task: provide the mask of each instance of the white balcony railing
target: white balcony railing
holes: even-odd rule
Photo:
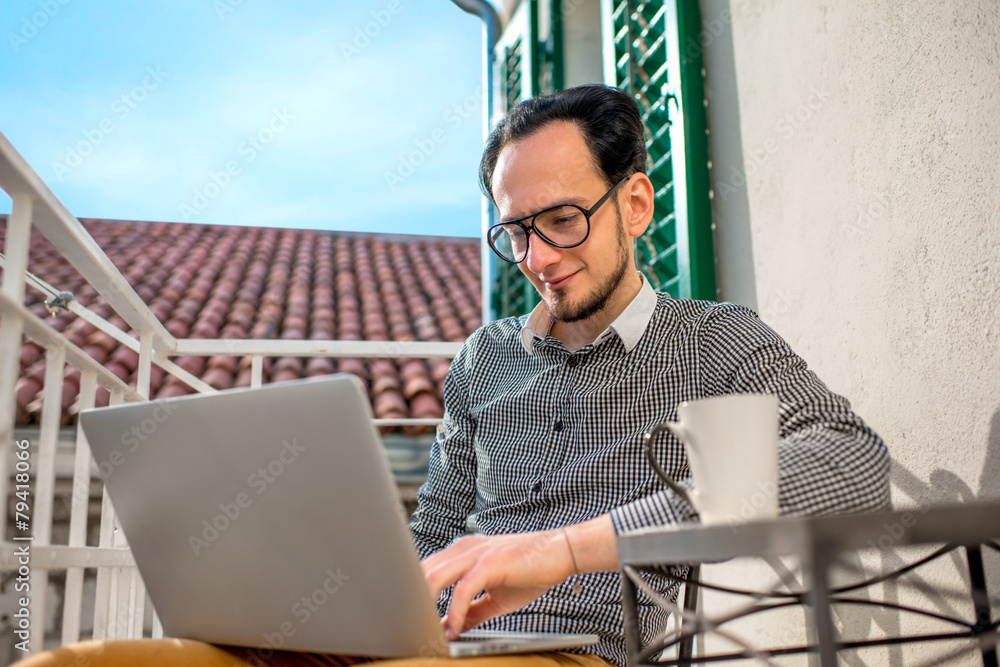
[[[62,406],[63,377],[67,364],[80,370],[80,410],[94,407],[97,385],[110,390],[111,404],[148,400],[153,363],[202,393],[217,391],[170,360],[177,355],[251,356],[252,387],[261,386],[264,358],[276,356],[383,357],[450,358],[456,354],[461,344],[448,342],[226,340],[176,339],[150,310],[78,220],[63,205],[0,132],[0,185],[13,201],[12,215],[8,216],[0,300],[0,497],[5,504],[0,514],[0,571],[15,580],[23,578],[29,587],[26,592],[29,635],[17,635],[19,620],[14,623],[15,640],[34,652],[56,643],[66,644],[90,637],[81,636],[85,569],[97,568],[92,638],[99,639],[143,637],[146,593],[106,492],[102,499],[99,546],[86,546],[88,514],[93,462],[82,430],[76,433],[67,544],[52,544],[56,450]],[[50,299],[60,291],[27,272],[30,234],[34,226],[47,238],[129,325],[138,339],[71,299],[66,308],[139,354],[136,387],[130,387],[24,306],[26,287],[42,291]],[[47,351],[39,441],[22,450],[14,438],[14,404],[21,346],[25,335]],[[45,637],[50,573],[65,571],[61,638],[56,642]],[[32,485],[24,523],[8,528],[8,497],[19,489],[16,475],[26,464],[14,454],[27,451],[27,477]],[[435,425],[440,419],[379,419],[376,424],[384,426]],[[154,613],[151,636],[163,636]],[[30,563],[23,565],[25,544],[30,552]]]

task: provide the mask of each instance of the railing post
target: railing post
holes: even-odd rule
[[[263,355],[252,355],[251,360],[251,388],[258,388],[262,386],[263,366]]]
[[[95,601],[93,639],[98,640],[111,639],[115,638],[113,625],[109,629],[109,621],[113,624],[115,617],[115,596],[117,592],[113,586],[115,582],[112,577],[113,567],[98,567],[95,589]],[[99,545],[100,549],[110,549],[114,547],[116,522],[115,514],[106,486],[103,490]],[[111,393],[110,405],[121,404],[124,400],[123,394],[118,390]]]
[[[77,429],[68,544],[72,546],[86,546],[87,529],[91,478],[91,459],[90,448],[82,429],[78,425]],[[62,644],[66,645],[79,641],[82,605],[82,590],[85,571],[83,567],[69,567],[66,576],[62,630]],[[82,371],[80,381],[80,411],[95,407],[97,379],[95,371]]]
[[[116,566],[111,569],[111,585],[109,618],[110,622],[109,639],[128,639],[131,622],[128,616],[131,602],[132,592],[130,587],[132,582],[131,573],[137,568]],[[115,515],[112,547],[116,549],[129,549],[119,518]]]
[[[35,479],[33,516],[31,522],[34,548],[51,545],[51,536],[54,492],[55,456],[62,410],[62,393],[66,353],[64,346],[46,348],[45,381]],[[31,651],[36,652],[41,651],[44,645],[46,600],[48,592],[48,568],[34,566],[30,575],[31,613],[37,624],[31,639]]]
[[[145,606],[146,591],[137,565],[130,568],[130,589],[131,593],[128,605],[128,621],[127,638],[132,639],[138,639],[143,637],[143,621]]]
[[[137,373],[136,392],[147,399],[150,397],[153,333],[150,331],[144,331],[140,333],[140,346]]]
[[[13,432],[15,408],[15,389],[20,368],[20,353],[22,344],[23,322],[18,315],[0,318],[0,472],[0,499],[3,509],[0,513],[0,540],[6,533],[10,451],[13,445]],[[2,290],[10,299],[19,304],[24,302],[25,292],[25,276],[27,269],[33,202],[29,195],[13,195],[12,213],[8,218],[4,252],[8,260],[3,275]]]
[[[163,630],[162,625],[156,612],[154,607],[153,615],[152,638],[156,639],[163,638]]]

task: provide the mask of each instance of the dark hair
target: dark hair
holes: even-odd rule
[[[496,126],[487,140],[480,165],[480,184],[484,193],[493,200],[493,175],[500,152],[509,144],[528,137],[554,121],[570,121],[578,126],[592,154],[596,166],[610,187],[626,176],[646,170],[647,156],[643,125],[638,105],[628,94],[619,89],[602,85],[583,85],[552,94],[523,101],[515,106]]]

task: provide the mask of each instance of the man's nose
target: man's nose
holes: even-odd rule
[[[536,234],[532,234],[525,263],[529,271],[536,274],[541,274],[549,267],[558,262],[561,257],[562,249],[557,248],[547,243]]]

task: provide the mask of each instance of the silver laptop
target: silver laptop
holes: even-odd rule
[[[83,411],[81,424],[166,635],[246,648],[248,653],[287,650],[387,657],[460,656],[562,649],[597,643],[597,635],[473,632],[447,643],[413,545],[363,386],[353,375],[335,375],[277,384]]]

